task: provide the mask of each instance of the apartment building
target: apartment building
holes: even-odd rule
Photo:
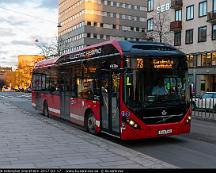
[[[148,38],[158,41],[168,42],[187,54],[189,69],[189,76],[190,82],[194,87],[194,91],[196,95],[201,95],[207,91],[216,91],[216,0],[151,0],[147,0],[147,34]]]
[[[110,40],[114,39],[121,40],[143,40],[146,36],[145,32],[146,26],[147,10],[146,5],[146,1],[142,0],[59,0],[59,21],[58,40],[60,51],[62,54],[78,50],[86,46],[102,42],[106,40]]]

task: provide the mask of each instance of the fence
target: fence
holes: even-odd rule
[[[203,99],[195,98],[193,99],[192,100],[192,107],[193,109],[192,116],[196,118],[208,120],[216,120],[216,98],[209,98]]]

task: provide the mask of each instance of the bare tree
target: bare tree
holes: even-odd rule
[[[52,56],[58,56],[59,54],[59,49],[57,43],[57,37],[55,41],[51,41],[50,43],[42,41],[37,39],[35,39],[35,43],[37,47],[41,50],[41,53],[40,54],[44,56],[46,57],[44,58],[48,58]]]
[[[153,29],[152,31],[148,33],[148,38],[152,38],[158,40],[160,41],[158,42],[169,42],[169,43],[171,42],[171,38],[169,36],[170,32],[171,34],[170,27],[170,21],[169,17],[166,12],[157,12],[159,13],[155,13],[152,17],[153,17]]]

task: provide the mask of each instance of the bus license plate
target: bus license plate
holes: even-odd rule
[[[163,129],[165,130],[160,130],[158,131],[158,135],[163,135],[172,133],[172,129]]]

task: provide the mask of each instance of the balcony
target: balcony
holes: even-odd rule
[[[175,31],[173,32],[177,31],[181,31],[182,29],[182,21],[174,21],[170,23],[170,31]]]
[[[211,11],[213,12],[208,12],[207,17],[207,22],[214,23],[216,23],[216,11]]]
[[[183,4],[183,0],[171,0],[171,7],[169,8],[176,9],[177,10],[182,8]]]

